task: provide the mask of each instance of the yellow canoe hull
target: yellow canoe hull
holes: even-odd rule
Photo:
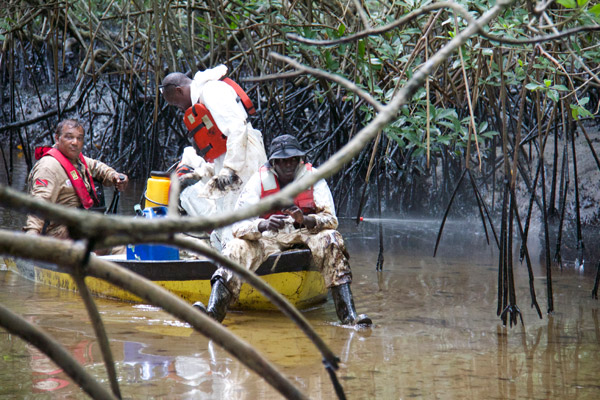
[[[305,250],[283,252],[279,260],[269,259],[256,272],[261,278],[299,309],[310,307],[326,299],[327,291],[321,274],[310,262],[310,253]],[[216,267],[207,260],[191,260],[147,262],[119,260],[117,264],[136,272],[191,303],[198,301],[207,302],[211,292],[210,278]],[[61,271],[60,267],[18,259],[4,258],[8,268],[38,283],[52,286],[66,290],[76,291],[76,285],[68,273]],[[86,283],[92,293],[98,296],[130,302],[141,302],[141,299],[127,291],[100,279],[88,277]],[[277,309],[266,298],[250,285],[243,283],[239,299],[231,308],[265,310]],[[274,262],[278,263],[275,271],[271,273]]]

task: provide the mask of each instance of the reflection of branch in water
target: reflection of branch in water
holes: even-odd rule
[[[382,271],[377,271],[377,276],[378,290],[381,292],[385,292],[388,290],[388,286],[387,282],[384,278],[384,275]]]
[[[598,310],[596,309],[592,309],[592,317],[594,322],[594,326],[596,338],[596,340],[600,345],[600,326],[598,316]]]
[[[507,330],[505,326],[497,325],[497,330],[496,334],[497,340],[497,349],[496,353],[498,358],[496,363],[498,368],[497,375],[500,379],[497,379],[498,385],[498,392],[501,398],[507,398],[506,393],[507,392],[506,387],[508,380],[506,377],[508,369],[507,342]]]
[[[541,341],[542,334],[544,329],[540,326],[537,330],[536,337],[531,347],[528,347],[527,342],[527,334],[525,330],[521,331],[521,336],[525,357],[525,361],[527,372],[527,397],[529,398],[533,397],[533,388],[534,368],[534,357]]]

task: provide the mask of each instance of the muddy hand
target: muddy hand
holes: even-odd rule
[[[125,174],[117,173],[113,176],[113,182],[117,191],[121,191],[125,190],[127,186],[129,181],[128,178]]]
[[[223,191],[232,183],[232,179],[231,175],[217,175],[215,178],[215,187],[221,191]]]
[[[303,224],[304,220],[304,215],[302,211],[298,206],[294,205],[284,210],[283,209],[283,213],[292,217],[296,223],[301,224]]]
[[[268,230],[276,232],[281,229],[285,226],[285,222],[288,217],[284,215],[275,214],[271,216],[267,219],[260,222],[258,226],[259,231],[262,232]]]
[[[316,226],[316,220],[314,216],[310,215],[305,215],[301,209],[298,206],[294,205],[284,210],[283,209],[283,213],[292,217],[297,224],[303,225],[310,230]]]
[[[231,190],[235,190],[241,186],[241,180],[237,174],[233,171],[229,171],[229,173],[223,173],[223,170],[220,174],[213,178],[215,181],[214,183],[216,188],[221,191]]]
[[[195,184],[200,181],[200,177],[194,172],[190,172],[192,173],[186,173],[178,177],[178,179],[180,183],[180,191],[183,192],[186,188]]]

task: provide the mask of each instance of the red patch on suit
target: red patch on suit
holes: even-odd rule
[[[36,186],[40,186],[47,187],[48,185],[48,180],[44,179],[38,179],[40,178],[36,179],[35,184]]]

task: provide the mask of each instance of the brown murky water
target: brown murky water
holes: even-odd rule
[[[586,263],[584,270],[570,267],[553,269],[555,314],[539,319],[530,305],[526,266],[516,263],[517,299],[526,325],[505,329],[496,315],[497,270],[495,249],[487,245],[478,224],[448,223],[437,258],[431,257],[439,221],[384,220],[385,262],[383,273],[375,272],[378,244],[376,224],[368,221],[356,227],[348,222],[340,228],[348,243],[354,275],[353,289],[358,311],[370,314],[377,326],[364,332],[338,326],[331,299],[304,314],[342,361],[338,374],[348,399],[464,398],[475,399],[600,399],[600,341],[599,302],[591,298],[596,261]],[[110,337],[124,398],[221,399],[277,399],[281,395],[212,342],[155,307],[96,299]],[[108,385],[96,340],[83,306],[75,294],[33,283],[7,271],[0,271],[0,302],[36,324],[59,340],[88,370]],[[224,325],[267,357],[311,399],[335,399],[335,394],[318,352],[304,335],[278,312],[230,312]],[[0,398],[87,398],[68,377],[34,347],[0,329]],[[546,309],[545,277],[538,237],[532,233],[532,254],[538,303]],[[6,212],[0,222],[5,226],[9,221]],[[130,196],[134,203],[140,193]]]

